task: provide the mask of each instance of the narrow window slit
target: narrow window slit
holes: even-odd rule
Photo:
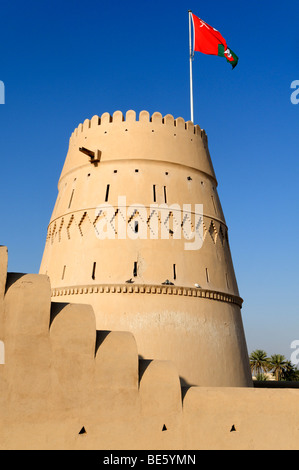
[[[110,184],[107,184],[106,192],[105,201],[106,203],[108,201],[110,186]]]
[[[137,277],[137,261],[134,262],[133,276],[136,277]]]
[[[166,186],[164,186],[164,202],[167,203],[167,199]]]
[[[66,268],[66,265],[64,265],[62,275],[62,280],[64,280]]]
[[[214,198],[215,197],[211,196],[214,209],[214,210],[217,215],[217,209]]]
[[[75,191],[73,188],[69,202],[68,208],[72,207],[71,206],[74,194],[74,190]]]
[[[95,280],[96,268],[96,262],[93,263],[92,275],[92,279]]]
[[[208,268],[206,268],[206,277],[208,284],[210,281]]]
[[[173,264],[173,277],[175,281],[176,279],[176,264]]]
[[[153,185],[153,197],[155,203],[156,201],[156,185]]]

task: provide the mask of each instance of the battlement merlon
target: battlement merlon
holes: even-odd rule
[[[96,115],[91,119],[87,119],[76,128],[70,137],[68,154],[61,174],[61,178],[71,171],[84,166],[89,166],[94,162],[79,149],[84,148],[101,155],[100,161],[96,161],[98,164],[120,160],[138,160],[157,161],[190,167],[204,173],[214,180],[216,187],[217,182],[208,147],[208,140],[206,132],[197,125],[180,117],[176,118],[169,114],[163,117],[161,113],[155,112],[152,116],[146,111],[141,111],[137,120],[135,111],[129,109],[124,117],[122,111],[115,111],[112,116],[106,112],[100,117]]]

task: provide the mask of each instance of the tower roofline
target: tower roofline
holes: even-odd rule
[[[72,170],[80,167],[88,162],[97,166],[106,161],[119,160],[125,160],[130,161],[138,159],[145,161],[165,162],[181,164],[202,171],[217,181],[209,151],[207,134],[199,125],[195,125],[190,121],[185,121],[182,117],[174,118],[170,113],[164,116],[159,112],[154,112],[151,116],[148,111],[141,111],[137,117],[136,111],[130,110],[124,114],[120,111],[115,111],[112,115],[106,112],[99,116],[95,115],[90,119],[85,119],[73,132],[70,138],[68,154],[61,175],[61,179]]]
[[[160,112],[154,112],[151,116],[149,111],[143,110],[139,113],[139,119],[137,119],[137,113],[133,110],[129,110],[124,114],[118,110],[111,114],[105,111],[101,116],[95,115],[90,119],[86,119],[75,128],[71,136],[71,138],[90,128],[102,125],[124,122],[134,122],[163,124],[169,126],[171,126],[190,131],[206,139],[207,139],[207,135],[204,129],[202,129],[198,124],[196,125],[191,121],[186,121],[181,117],[175,118],[170,114],[168,114],[163,117]]]

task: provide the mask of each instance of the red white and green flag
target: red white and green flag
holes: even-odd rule
[[[194,51],[198,51],[205,54],[218,56],[225,57],[228,62],[232,65],[232,68],[235,68],[238,62],[238,58],[236,54],[228,47],[226,41],[220,33],[219,31],[212,27],[192,13],[190,12],[192,16],[194,32]]]

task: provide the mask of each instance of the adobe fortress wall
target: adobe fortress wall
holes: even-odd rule
[[[51,285],[47,276],[41,275],[7,273],[7,251],[5,247],[0,247],[0,298],[5,301],[0,304],[0,337],[5,345],[5,364],[0,364],[0,449],[107,449],[191,450],[196,449],[298,449],[299,390],[281,389],[258,389],[250,387],[181,387],[178,371],[172,362],[140,357],[134,336],[131,332],[97,331],[94,312],[90,305],[51,302]]]

